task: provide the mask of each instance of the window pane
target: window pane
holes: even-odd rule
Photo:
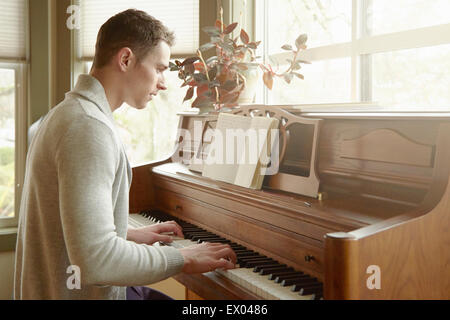
[[[373,100],[378,102],[382,105],[390,106],[421,107],[425,111],[435,107],[450,107],[450,75],[448,71],[450,70],[450,44],[439,46],[382,53],[373,55]]]
[[[269,91],[269,103],[278,104],[285,104],[325,103],[332,103],[347,102],[351,101],[351,58],[344,58],[342,59],[334,59],[330,60],[316,61],[311,64],[302,65],[301,73],[305,76],[305,80],[294,78],[289,85],[282,78],[276,78],[273,87],[272,91]]]
[[[14,70],[0,69],[0,218],[9,217],[14,217],[14,212],[15,158],[15,75]]]
[[[445,24],[450,23],[450,0],[445,0],[371,0],[368,7],[367,28],[372,35],[395,32],[431,26],[441,24]]]
[[[182,82],[178,77],[176,72],[165,71],[165,75],[167,90],[159,92],[144,110],[137,110],[128,106],[123,106],[114,112],[114,117],[120,129],[120,134],[126,150],[127,155],[131,164],[136,165],[148,161],[161,159],[171,154],[173,150],[176,137],[178,121],[177,112],[190,109],[190,100],[182,103],[186,92],[186,87],[180,88]]]
[[[293,45],[298,35],[305,33],[309,36],[307,44],[309,48],[336,43],[351,41],[351,36],[352,0],[324,0],[320,1],[312,0],[268,0],[268,24],[269,53],[279,52],[284,44],[289,44]]]

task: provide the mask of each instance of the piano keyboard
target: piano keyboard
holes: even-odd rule
[[[174,237],[173,242],[167,245],[181,248],[202,242],[217,242],[229,244],[235,252],[237,257],[237,268],[228,270],[216,270],[216,272],[235,283],[245,288],[251,292],[265,299],[276,300],[291,300],[322,299],[323,295],[323,284],[318,279],[304,273],[270,258],[262,255],[239,244],[226,239],[204,229],[162,212],[156,211],[138,213],[129,215],[129,226],[135,228],[149,225],[166,221],[174,220],[182,227],[185,238]]]

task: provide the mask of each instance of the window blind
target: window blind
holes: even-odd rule
[[[176,39],[174,47],[172,47],[172,54],[180,55],[191,54],[195,52],[198,47],[199,29],[199,0],[168,0],[164,1],[156,0],[132,0],[128,1],[118,0],[80,0],[80,31],[79,44],[81,59],[86,60],[92,60],[94,56],[97,34],[102,24],[107,21],[110,17],[124,10],[132,8],[144,11],[162,22],[172,31],[174,31]]]
[[[0,0],[0,59],[9,60],[17,60],[22,61],[26,59],[25,34],[26,36],[26,0]]]

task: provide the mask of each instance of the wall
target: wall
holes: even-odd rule
[[[12,299],[13,292],[14,270],[14,251],[10,251],[8,252],[0,252],[0,270],[1,274],[0,279],[0,300],[8,300]]]

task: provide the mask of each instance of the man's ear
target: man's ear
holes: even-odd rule
[[[131,49],[127,47],[124,47],[119,50],[116,56],[116,60],[121,71],[127,71],[130,67],[134,58],[134,55]]]

